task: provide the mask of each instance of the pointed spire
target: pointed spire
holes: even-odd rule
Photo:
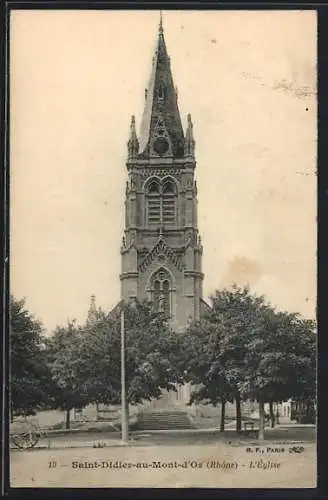
[[[135,120],[135,116],[133,114],[131,118],[130,131],[130,135],[128,143],[128,156],[131,157],[135,157],[138,152],[139,148],[139,144],[136,132]]]
[[[88,324],[94,323],[97,319],[97,311],[95,299],[95,295],[91,295],[90,300],[90,304],[88,312],[87,321]]]
[[[195,142],[193,134],[193,125],[190,114],[188,114],[187,117],[187,121],[188,121],[185,138],[185,155],[188,156],[194,156],[195,148]]]
[[[166,153],[175,157],[183,157],[183,152],[184,136],[177,102],[177,98],[170,65],[170,60],[167,51],[164,37],[162,13],[160,13],[160,18],[157,43],[152,65],[151,75],[147,91],[139,138],[139,152],[144,156],[152,155],[157,156],[164,153],[156,153],[153,149],[153,145],[157,136],[160,135],[168,141],[169,145],[165,150]],[[163,133],[159,134],[156,129],[159,119],[163,124]]]
[[[90,300],[91,298],[90,303],[90,309],[95,310],[96,310],[95,300],[95,296],[96,295],[92,294]]]
[[[163,21],[162,10],[160,10],[160,15],[159,30],[159,34],[163,34],[164,33],[163,26]]]

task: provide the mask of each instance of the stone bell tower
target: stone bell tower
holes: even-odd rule
[[[125,196],[125,227],[121,250],[121,298],[125,300],[136,298],[140,300],[147,299],[152,301],[156,309],[165,313],[177,331],[184,329],[189,322],[199,318],[202,299],[203,276],[201,267],[202,247],[197,225],[197,187],[194,177],[196,165],[195,156],[195,144],[191,115],[187,116],[187,127],[184,135],[178,105],[177,91],[173,82],[169,57],[167,52],[161,18],[159,27],[157,43],[148,87],[145,91],[145,101],[139,136],[136,131],[135,117],[132,115],[126,165],[128,174]]]

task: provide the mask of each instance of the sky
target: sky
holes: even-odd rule
[[[10,68],[10,128],[11,210],[10,291],[17,298],[26,297],[26,305],[43,323],[48,332],[74,318],[81,322],[85,321],[91,294],[95,294],[97,305],[109,311],[120,298],[120,247],[123,230],[123,205],[127,173],[125,165],[130,118],[134,113],[139,127],[158,29],[159,11],[21,11],[11,11]],[[302,312],[306,317],[314,317],[316,302],[316,117],[316,12],[310,11],[163,11],[164,32],[175,84],[178,88],[180,114],[185,128],[188,112],[192,115],[196,145],[199,228],[203,243],[204,299],[218,288],[249,284],[253,293],[262,294],[279,309]]]

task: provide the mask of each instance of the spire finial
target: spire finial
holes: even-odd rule
[[[130,135],[128,143],[128,151],[129,157],[131,157],[138,153],[139,145],[137,136],[136,132],[135,117],[133,114],[131,117],[130,131]]]
[[[191,116],[189,113],[187,116],[187,123],[188,121],[187,128],[185,138],[185,155],[189,156],[193,156],[195,151],[195,142],[193,134],[193,125],[192,121]]]
[[[159,33],[162,34],[163,34],[163,21],[162,10],[160,10],[160,16],[159,29]]]
[[[90,298],[90,304],[88,312],[87,321],[88,324],[90,324],[97,320],[97,311],[95,299],[96,299],[94,293]]]

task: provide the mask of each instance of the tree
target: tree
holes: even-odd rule
[[[233,400],[233,391],[228,381],[224,370],[219,358],[219,342],[222,334],[221,325],[212,322],[205,318],[190,325],[188,329],[179,337],[180,343],[179,358],[176,362],[182,380],[186,383],[191,383],[193,387],[189,404],[201,402],[215,406],[219,403],[221,404],[221,410],[220,431],[223,432],[225,423],[225,408],[226,402]]]
[[[247,368],[244,372],[243,380],[240,385],[242,394],[246,397],[254,398],[259,401],[260,417],[260,429],[259,436],[262,440],[264,436],[264,402],[269,401],[280,401],[292,398],[305,398],[310,396],[314,399],[315,391],[315,358],[316,346],[315,323],[309,320],[305,320],[298,315],[285,312],[278,312],[271,310],[266,310],[249,337],[246,347],[247,354],[245,358],[245,364]]]
[[[149,400],[160,397],[163,390],[176,390],[175,382],[178,382],[178,373],[175,367],[174,362],[175,356],[178,351],[178,338],[176,334],[169,326],[165,318],[164,314],[154,312],[151,304],[144,302],[138,302],[125,308],[126,343],[127,391],[128,401],[132,403],[138,403],[144,400]]]
[[[120,399],[120,385],[121,381],[120,368],[120,336],[117,330],[117,318],[100,310],[94,312],[92,321],[88,321],[81,329],[79,352],[79,372],[90,403],[117,404]]]
[[[234,285],[231,290],[225,289],[215,292],[211,299],[212,305],[211,309],[207,314],[208,321],[217,327],[216,358],[215,367],[212,367],[213,377],[219,377],[220,380],[223,373],[226,383],[226,387],[229,387],[229,395],[236,403],[236,431],[241,432],[241,400],[240,381],[243,380],[245,369],[245,358],[247,354],[247,340],[252,331],[264,312],[271,308],[265,302],[264,297],[251,294],[250,289],[246,287],[241,288]]]
[[[48,350],[52,375],[57,388],[55,398],[57,407],[67,410],[66,428],[69,428],[69,413],[72,408],[82,407],[90,403],[119,404],[121,400],[121,329],[120,314],[98,310],[93,315],[92,321],[88,321],[81,327],[77,327],[74,322],[69,322],[65,328],[58,327],[50,341]],[[126,373],[127,395],[128,402],[133,404],[159,397],[164,389],[174,389],[178,376],[172,361],[177,351],[177,337],[170,329],[163,314],[155,313],[148,302],[135,302],[134,305],[128,304],[123,306],[125,319]]]
[[[212,298],[212,308],[205,318],[191,326],[186,332],[181,349],[182,354],[181,369],[184,373],[184,380],[201,385],[195,388],[193,396],[196,400],[207,400],[213,404],[233,399],[236,401],[236,431],[241,432],[241,415],[240,400],[245,399],[258,400],[260,415],[260,424],[259,439],[264,437],[264,403],[285,400],[292,397],[303,401],[313,399],[315,392],[315,327],[314,322],[302,319],[300,315],[276,311],[261,297],[251,294],[248,288],[239,288],[235,286],[230,290],[217,291]],[[224,413],[221,417],[221,430],[223,427],[222,420]]]
[[[88,395],[85,384],[83,371],[81,370],[82,362],[81,355],[82,333],[81,329],[75,325],[75,321],[69,321],[66,327],[57,327],[52,337],[49,339],[48,346],[47,356],[54,384],[54,389],[52,393],[53,406],[66,411],[66,428],[70,429],[70,411],[74,408],[82,408],[89,403]]]
[[[11,419],[16,415],[27,415],[34,414],[36,410],[44,407],[48,405],[50,401],[49,396],[51,392],[52,381],[50,371],[46,362],[45,339],[41,322],[35,319],[25,306],[25,300],[16,300],[12,295],[10,298],[10,385]]]
[[[178,372],[174,365],[178,350],[178,337],[170,328],[163,314],[154,312],[151,303],[137,301],[133,304],[123,305],[125,322],[126,372],[127,398],[129,403],[133,404],[159,397],[163,390],[175,390],[175,384],[178,380]],[[89,400],[96,403],[117,404],[121,403],[121,329],[120,314],[105,313],[99,311],[96,319],[83,327],[80,339],[79,369],[84,378],[84,384]]]
[[[292,398],[295,403],[299,406],[299,413],[298,417],[300,422],[309,423],[314,423],[316,415],[316,391],[317,387],[316,382],[316,359],[317,349],[316,326],[316,322],[313,320],[299,318],[298,324],[295,334],[298,339],[298,350],[302,350],[302,354],[305,358],[303,368],[299,367],[298,386],[298,391]]]

